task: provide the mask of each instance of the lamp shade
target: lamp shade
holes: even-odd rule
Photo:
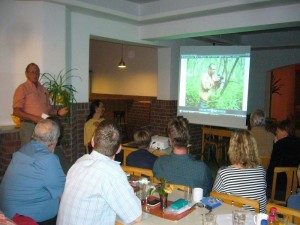
[[[118,65],[119,68],[126,68],[126,65],[124,61],[123,62],[123,58],[122,56],[121,60]]]
[[[122,46],[122,51],[121,60],[118,65],[118,68],[126,68],[126,65],[123,59],[123,43]]]

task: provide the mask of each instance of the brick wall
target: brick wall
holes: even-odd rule
[[[20,143],[19,133],[18,129],[14,129],[12,126],[12,130],[8,132],[0,134],[0,177],[2,177],[4,175],[5,171],[11,160],[12,156],[12,155],[15,151],[19,149]]]
[[[128,140],[132,140],[133,132],[138,128],[144,126],[152,126],[152,135],[166,136],[166,127],[169,120],[177,115],[177,100],[158,100],[154,97],[131,96],[111,95],[98,95],[93,97],[102,99],[106,109],[104,115],[107,120],[114,120],[113,112],[117,110],[124,110],[126,113],[125,119],[127,124],[127,128]],[[72,106],[70,123],[63,122],[64,130],[64,138],[62,142],[64,153],[66,157],[70,162],[74,162],[86,152],[83,143],[83,129],[86,118],[89,112],[89,103],[77,103]],[[11,159],[13,152],[17,151],[20,147],[20,141],[18,129],[13,129],[8,133],[0,133],[0,177],[2,177]],[[191,136],[191,153],[196,154],[200,153],[201,147],[201,125],[191,124],[190,128]]]

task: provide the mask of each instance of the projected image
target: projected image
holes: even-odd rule
[[[187,75],[186,80],[186,106],[199,106],[199,111],[211,108],[220,109],[224,109],[241,110],[243,106],[244,82],[245,58],[238,57],[234,58],[223,57],[213,58],[208,58],[186,58],[181,60],[187,60],[187,66],[186,71]]]
[[[248,88],[250,61],[250,48],[235,46],[226,47],[181,47],[180,72],[178,114],[185,116],[195,123],[199,123],[204,124],[220,126],[238,127],[240,128],[245,126],[245,121],[247,112]]]

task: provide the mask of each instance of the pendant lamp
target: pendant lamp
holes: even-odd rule
[[[126,65],[124,61],[123,60],[123,43],[122,45],[122,52],[121,59],[118,65],[119,68],[126,68]]]

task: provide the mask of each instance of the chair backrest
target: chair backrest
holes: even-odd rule
[[[121,166],[122,168],[125,172],[138,177],[146,177],[150,178],[150,179],[153,183],[153,178],[154,178],[152,170],[143,168],[127,166],[123,166],[123,165]]]
[[[181,191],[188,192],[190,191],[190,187],[182,185],[174,184],[169,184],[173,186],[173,189],[177,189]]]
[[[270,162],[270,156],[260,156],[261,164],[262,167],[266,170],[267,170]]]
[[[287,204],[287,200],[291,194],[296,194],[297,186],[298,186],[297,171],[297,167],[275,167],[274,169],[274,173],[272,186],[271,197],[271,202],[273,203],[286,205]],[[285,200],[276,200],[275,197],[276,188],[277,178],[278,173],[286,173],[287,178],[286,191],[285,196]]]
[[[228,204],[241,208],[245,205],[254,208],[257,213],[260,211],[260,207],[259,202],[258,200],[251,199],[243,197],[231,195],[230,194],[220,193],[213,191],[209,195],[217,199],[221,199],[224,203]]]
[[[300,224],[300,210],[298,210],[294,209],[279,205],[272,203],[268,203],[266,206],[267,213],[269,213],[272,206],[277,208],[277,213],[280,214],[285,215],[283,216],[288,216],[288,219],[290,223],[296,224]]]

